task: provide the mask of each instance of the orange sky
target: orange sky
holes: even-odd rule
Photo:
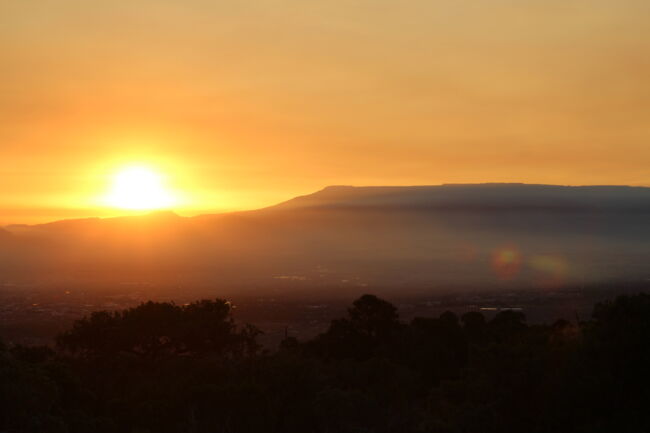
[[[112,174],[126,163],[146,163],[165,175],[170,187],[182,194],[181,214],[261,207],[332,184],[434,184],[452,182],[512,181],[565,184],[650,184],[650,3],[646,0],[397,0],[267,0],[222,2],[211,0],[23,0],[0,2],[0,223],[46,221],[54,218],[119,214],[117,210],[98,208],[97,199],[108,190]]]

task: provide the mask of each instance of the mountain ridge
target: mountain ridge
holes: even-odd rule
[[[368,207],[377,208],[384,207],[395,209],[401,207],[405,209],[424,208],[443,210],[452,208],[485,210],[503,208],[508,209],[570,209],[572,203],[575,210],[582,208],[607,210],[621,206],[621,210],[650,211],[650,187],[621,185],[568,185],[486,182],[488,183],[449,183],[437,185],[411,185],[403,186],[381,185],[362,186],[348,185],[330,185],[312,193],[294,197],[288,200],[263,208],[220,213],[207,213],[185,218],[170,210],[161,210],[139,215],[108,217],[71,218],[36,224],[13,224],[2,227],[7,231],[24,228],[46,228],[76,224],[89,224],[106,222],[169,221],[188,219],[204,219],[255,214],[279,210],[286,211],[313,208],[359,208]],[[546,201],[534,203],[541,198]]]
[[[558,185],[512,183],[483,183],[479,184],[457,184],[402,186],[330,186],[311,194],[299,196],[269,208],[272,209],[293,209],[315,207],[372,207],[437,208],[441,209],[457,207],[466,208],[539,208],[543,209],[566,208],[614,209],[618,206],[628,210],[650,210],[650,188],[644,187],[609,185],[568,186]]]
[[[534,284],[557,285],[622,278],[650,278],[650,187],[590,186],[575,187],[519,184],[456,184],[452,185],[375,187],[334,186],[259,210],[184,217],[168,211],[126,217],[65,220],[36,226],[16,226],[11,241],[0,243],[0,272],[9,278],[27,280],[104,282],[109,281],[190,281],[194,284],[245,285],[250,288],[285,287],[281,276],[297,276],[303,287],[328,289],[353,284],[398,287],[437,287],[445,283],[470,287],[501,287],[505,280],[522,287]]]

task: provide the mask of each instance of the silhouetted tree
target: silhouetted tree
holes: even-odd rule
[[[373,337],[384,337],[395,330],[398,326],[398,319],[397,308],[390,303],[373,295],[366,294],[353,302],[353,306],[348,310],[350,321],[355,329],[361,333]]]
[[[526,327],[526,321],[525,316],[522,312],[510,310],[505,310],[498,313],[489,323],[489,327],[495,332],[502,335],[509,335],[524,330]]]
[[[524,315],[515,311],[502,311],[489,322],[478,312],[465,313],[460,321],[452,311],[436,317],[414,318],[408,325],[399,321],[395,306],[370,294],[355,300],[346,317],[332,321],[327,331],[304,343],[287,337],[277,353],[262,352],[256,340],[259,331],[251,326],[236,326],[226,301],[200,301],[186,306],[151,302],[120,312],[98,312],[76,323],[72,329],[59,337],[58,352],[44,347],[0,346],[0,432],[20,433],[217,432],[247,433],[360,432],[384,433],[463,432],[502,433],[529,431],[537,433],[576,432],[650,432],[650,380],[646,371],[650,356],[650,296],[644,295],[625,297],[596,305],[592,320],[578,324],[558,320],[552,326],[526,324]]]
[[[102,311],[92,313],[90,317],[84,318],[74,323],[73,328],[57,337],[57,347],[73,354],[90,355],[112,354],[120,352],[127,352],[152,357],[167,355],[203,355],[210,354],[234,356],[253,355],[259,348],[255,340],[260,331],[251,325],[238,329],[232,320],[230,303],[218,299],[214,301],[204,300],[181,306],[170,303],[148,302],[127,310],[112,312]]]
[[[461,318],[463,325],[463,329],[467,337],[471,340],[482,340],[485,336],[487,325],[484,315],[479,312],[473,311],[464,314]]]

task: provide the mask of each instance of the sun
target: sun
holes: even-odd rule
[[[123,209],[136,210],[152,210],[168,208],[175,204],[175,200],[173,196],[167,189],[164,184],[162,176],[152,169],[145,166],[131,166],[122,169],[115,174],[112,181],[112,187],[105,199],[107,205]]]

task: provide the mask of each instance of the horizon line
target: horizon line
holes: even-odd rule
[[[468,186],[537,186],[571,188],[590,188],[598,187],[631,188],[650,189],[650,186],[642,185],[616,184],[583,184],[579,185],[514,182],[468,182],[463,183],[418,184],[402,185],[365,185],[337,184],[327,185],[310,193],[292,197],[267,206],[255,208],[249,208],[220,211],[212,211],[208,209],[198,210],[192,215],[187,216],[178,213],[178,211],[172,208],[167,209],[135,210],[130,211],[125,209],[120,211],[129,213],[125,215],[93,216],[64,218],[35,223],[0,223],[0,228],[16,226],[37,226],[69,221],[100,220],[105,220],[138,217],[144,217],[159,214],[172,214],[180,218],[193,218],[205,216],[223,215],[247,212],[253,212],[271,208],[301,197],[305,197],[334,188],[414,188]],[[70,212],[77,210],[86,210],[90,208],[54,208],[51,210]],[[26,208],[25,212],[31,209],[38,212],[42,212],[48,208]],[[106,210],[110,208],[100,208]]]

